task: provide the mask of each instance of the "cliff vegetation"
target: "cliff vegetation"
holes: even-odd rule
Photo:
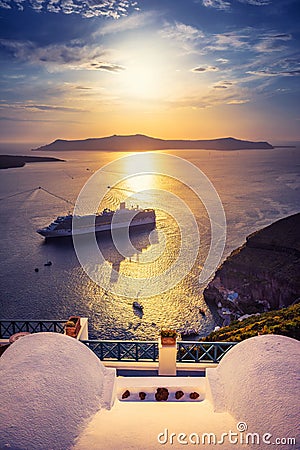
[[[282,335],[300,340],[300,303],[278,310],[268,312],[258,315],[254,315],[240,321],[235,321],[230,325],[213,332],[206,337],[201,340],[210,342],[217,341],[225,341],[238,342],[258,335],[259,334],[273,334]]]

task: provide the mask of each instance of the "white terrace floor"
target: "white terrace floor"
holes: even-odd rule
[[[205,377],[118,377],[116,385],[116,398],[111,410],[100,410],[94,417],[81,434],[74,448],[76,450],[101,450],[154,449],[165,448],[180,449],[186,447],[186,444],[180,444],[177,439],[180,433],[186,433],[186,441],[193,432],[201,436],[205,433],[215,433],[218,441],[222,434],[231,430],[236,432],[236,421],[229,413],[214,413],[211,403],[205,399]],[[158,402],[154,400],[154,393],[157,387],[167,387],[170,393],[168,402]],[[185,391],[185,396],[180,400],[172,401],[177,390]],[[189,394],[195,391],[200,394],[199,400],[189,400]],[[121,401],[122,393],[127,389],[131,392],[130,398]],[[144,401],[139,400],[138,394],[141,390],[148,395]],[[214,448],[224,449],[229,448],[224,445],[213,445]],[[158,436],[163,433],[160,438],[161,443],[158,442]],[[208,448],[204,445],[200,444],[200,448]],[[167,443],[165,430],[168,430]],[[195,446],[190,441],[188,446]],[[177,433],[172,438],[171,433]]]
[[[271,335],[259,336],[241,342],[226,354],[217,368],[207,369],[205,377],[153,377],[145,376],[115,377],[115,369],[105,368],[103,364],[86,346],[72,338],[56,333],[36,333],[19,339],[5,351],[1,358],[0,392],[1,398],[0,447],[26,450],[137,450],[193,448],[229,450],[268,450],[272,448],[280,450],[299,450],[299,400],[300,384],[299,371],[300,349],[299,341],[282,336]],[[153,400],[157,387],[166,387],[170,394],[167,402]],[[245,436],[255,434],[261,440],[252,444],[244,444]],[[174,400],[176,390],[182,390],[186,395],[179,400]],[[196,401],[189,398],[190,392],[197,392],[201,395]],[[127,389],[132,394],[124,401],[121,397]],[[146,392],[146,399],[142,402],[138,396],[139,392]],[[230,442],[231,432],[240,440]],[[208,433],[212,441],[208,442]],[[265,435],[269,441],[264,440]]]

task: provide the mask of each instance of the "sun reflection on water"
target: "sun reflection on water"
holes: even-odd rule
[[[91,308],[94,312],[94,328],[104,331],[101,322],[101,316],[105,315],[108,328],[104,335],[111,333],[118,328],[118,338],[134,338],[154,337],[162,326],[174,326],[178,329],[205,329],[205,321],[209,320],[210,314],[208,309],[206,319],[200,313],[205,307],[197,280],[200,269],[203,265],[209,246],[209,222],[204,206],[191,188],[173,177],[167,175],[169,167],[162,167],[158,157],[160,152],[139,154],[140,158],[122,158],[118,160],[113,172],[107,170],[99,181],[108,189],[99,207],[100,210],[106,207],[117,210],[121,202],[125,202],[127,207],[154,208],[156,213],[156,229],[131,236],[131,243],[136,252],[122,257],[108,241],[100,243],[110,268],[110,285],[105,289],[89,281],[86,287],[88,292]],[[165,291],[162,283],[160,295],[144,296],[144,288],[149,289],[152,278],[162,275],[171,268],[180,255],[182,245],[181,226],[188,226],[187,210],[182,207],[181,200],[190,211],[198,224],[201,237],[201,245],[195,263],[188,274],[171,289]],[[117,295],[118,289],[126,294],[126,280],[136,280],[135,297]],[[143,317],[137,317],[131,304],[136,298],[143,306]],[[186,240],[191,249],[195,245],[195,238],[192,232],[187,232]],[[102,267],[98,265],[95,270],[102,272]],[[196,305],[194,304],[198,294],[199,298]],[[166,207],[160,208],[160,203]]]

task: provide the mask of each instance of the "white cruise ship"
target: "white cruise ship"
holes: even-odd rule
[[[44,228],[38,229],[37,232],[46,238],[68,237],[77,234],[84,234],[104,232],[104,231],[109,232],[115,229],[130,227],[129,230],[149,225],[155,226],[156,218],[154,209],[142,209],[138,207],[134,208],[127,208],[125,202],[121,202],[119,210],[113,211],[106,208],[100,213],[94,215],[76,216],[71,215],[57,217],[51,224]]]

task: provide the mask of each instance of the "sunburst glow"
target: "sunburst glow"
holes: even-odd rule
[[[125,70],[119,74],[119,86],[122,94],[136,100],[144,100],[142,99],[152,100],[161,99],[167,95],[168,91],[168,77],[172,71],[172,66],[165,63],[170,60],[170,53],[169,49],[156,43],[144,39],[138,43],[135,41],[134,43],[128,42],[122,49],[126,55],[125,66]]]

